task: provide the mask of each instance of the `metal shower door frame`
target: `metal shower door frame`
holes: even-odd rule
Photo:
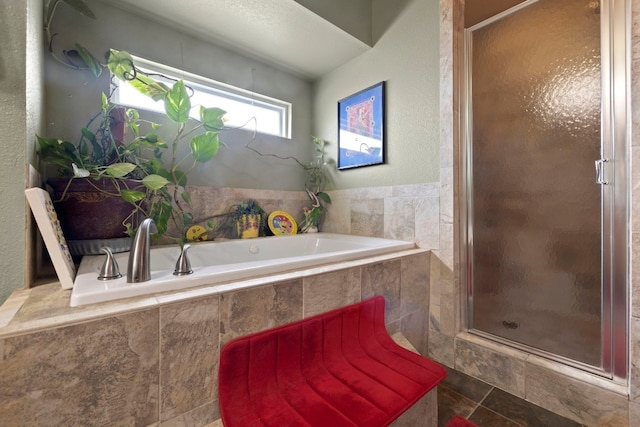
[[[528,0],[465,30],[464,51],[464,71],[461,76],[461,160],[460,218],[461,224],[461,278],[466,290],[461,322],[469,332],[519,349],[623,383],[628,379],[629,289],[629,236],[630,230],[629,194],[630,190],[628,168],[631,127],[630,105],[631,23],[631,2],[627,0],[600,0],[601,26],[601,158],[606,160],[601,166],[601,176],[607,183],[601,186],[602,211],[601,240],[602,281],[601,308],[602,367],[593,366],[521,344],[473,329],[473,213],[472,128],[473,123],[471,93],[472,32],[531,5],[540,0]]]

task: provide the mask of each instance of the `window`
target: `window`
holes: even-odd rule
[[[193,74],[145,60],[134,56],[135,66],[155,79],[163,82],[170,86],[177,80],[182,79],[189,88],[193,91],[191,99],[192,107],[191,116],[197,119],[199,115],[199,105],[221,108],[227,112],[225,116],[227,127],[253,129],[260,133],[290,138],[290,125],[291,107],[290,103],[275,99]],[[163,112],[163,105],[140,93],[134,87],[114,78],[117,87],[114,96],[115,102],[119,104],[145,110]]]

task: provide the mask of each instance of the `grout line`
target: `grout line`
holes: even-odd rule
[[[489,395],[490,394],[495,390],[495,387],[492,386],[488,392],[486,393],[482,399],[479,400],[481,401],[477,403],[479,404],[480,406]]]
[[[496,387],[491,387],[487,393],[481,398],[479,402],[476,402],[476,404],[468,416],[467,419],[470,419],[474,412],[481,406],[484,401],[495,388]],[[486,409],[490,410],[492,409],[487,408]]]
[[[487,410],[517,425],[518,426],[526,427],[526,424],[523,424],[512,419],[500,413],[488,408],[484,407]]]

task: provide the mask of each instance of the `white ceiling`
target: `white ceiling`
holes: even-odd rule
[[[187,34],[225,46],[230,47],[310,79],[318,78],[371,48],[366,44],[312,12],[293,0],[102,0],[107,3],[183,30]]]

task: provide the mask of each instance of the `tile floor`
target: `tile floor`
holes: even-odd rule
[[[438,385],[438,427],[444,426],[454,415],[458,414],[481,427],[580,427],[580,424],[544,409],[455,370],[448,369],[447,378]]]

